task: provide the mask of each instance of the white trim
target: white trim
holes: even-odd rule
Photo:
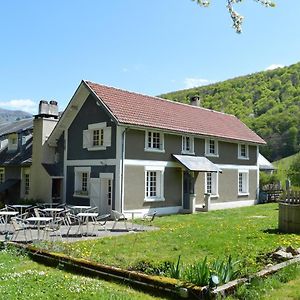
[[[194,149],[194,137],[189,135],[182,135],[182,147],[181,154],[189,154],[193,155],[195,154]],[[184,149],[184,146],[186,146],[186,138],[189,138],[190,140],[190,150],[188,151]]]
[[[210,138],[206,138],[205,141],[205,156],[208,157],[219,157],[219,149],[218,140],[216,138],[212,137]],[[215,153],[210,153],[209,150],[210,145],[209,142],[210,140],[214,141]]]
[[[109,179],[113,180],[114,178],[114,174],[112,173],[99,173],[99,178],[102,179]]]
[[[145,191],[144,202],[156,202],[165,201],[164,192],[164,174],[165,168],[161,166],[145,166],[144,171],[145,181],[145,185],[144,187]],[[156,177],[157,180],[156,189],[157,196],[155,197],[147,197],[147,172],[157,172],[158,174],[158,178]]]
[[[171,207],[162,207],[143,209],[135,209],[125,210],[124,213],[127,218],[131,219],[132,215],[132,212],[138,213],[135,216],[135,218],[139,218],[144,216],[142,215],[149,213],[153,213],[155,210],[157,213],[157,215],[162,215],[177,214],[182,208],[182,206],[175,206]]]
[[[91,171],[91,167],[75,167],[74,170],[74,172],[85,172],[90,173]]]
[[[249,145],[245,143],[238,143],[238,154],[237,156],[239,160],[249,160]],[[245,147],[246,156],[241,156],[241,146],[244,145],[245,145],[246,149]]]
[[[99,160],[92,159],[88,160],[69,160],[65,161],[65,165],[68,166],[97,166],[112,165],[116,165],[117,160],[115,159],[105,159]]]
[[[180,167],[181,169],[181,165],[179,163],[171,161],[165,161],[147,160],[139,160],[129,159],[125,159],[124,161],[124,165],[129,166],[153,166],[172,167]]]
[[[235,201],[225,202],[215,203],[211,202],[210,210],[219,210],[223,209],[234,208],[250,206],[257,204],[257,200],[245,200],[241,201]]]
[[[258,166],[256,165],[235,165],[227,164],[229,165],[225,164],[215,164],[221,169],[227,169],[242,170],[240,171],[245,170],[257,170],[258,168]]]
[[[207,174],[210,173],[212,177],[212,184],[214,179],[215,181],[215,189],[216,193],[214,194],[210,194],[210,197],[213,198],[218,198],[219,196],[219,173],[217,172],[205,172],[205,176],[204,181],[205,183],[204,190],[207,195]],[[212,191],[213,189],[213,184],[212,186]]]
[[[241,196],[249,196],[249,170],[244,170],[240,169],[239,171],[238,169],[238,197]],[[243,182],[241,183],[246,184],[246,191],[244,192],[240,192],[239,189],[239,175],[242,174],[246,174],[246,182]]]
[[[145,131],[145,144],[144,151],[147,152],[156,152],[163,153],[165,152],[164,145],[164,132],[157,130],[156,130],[149,129]],[[153,148],[148,146],[148,134],[151,133],[151,144],[153,144],[153,133],[157,133],[159,134],[159,136],[160,148]]]
[[[68,146],[68,129],[64,130],[64,141],[65,148],[63,153],[64,155],[64,162],[63,185],[63,203],[66,203],[67,183],[67,164]]]
[[[107,123],[106,122],[102,122],[100,123],[96,123],[88,124],[88,130],[93,130],[102,129],[106,127],[107,127]]]

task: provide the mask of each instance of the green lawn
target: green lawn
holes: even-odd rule
[[[134,233],[129,235],[85,241],[72,244],[65,243],[56,247],[56,251],[62,251],[74,257],[80,257],[111,265],[129,268],[141,261],[150,261],[156,264],[166,261],[176,261],[180,254],[184,264],[196,262],[207,256],[209,260],[226,257],[230,255],[241,262],[243,274],[251,273],[262,268],[266,261],[260,258],[264,254],[273,250],[280,245],[285,246],[291,245],[295,247],[300,247],[300,236],[293,234],[278,234],[277,229],[277,221],[278,215],[277,204],[265,204],[250,207],[209,212],[190,215],[174,215],[155,218],[154,225],[160,228],[160,230],[142,233]]]
[[[37,300],[63,299],[67,300],[100,299],[119,299],[129,300],[132,299],[158,299],[146,294],[134,290],[124,285],[119,285],[95,279],[67,273],[61,270],[47,267],[38,264],[12,249],[10,250],[4,250],[0,251],[0,299]]]

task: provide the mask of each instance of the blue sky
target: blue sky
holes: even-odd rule
[[[277,4],[276,8],[265,8],[254,1],[248,0],[235,6],[236,10],[245,17],[242,35],[237,35],[231,27],[231,20],[225,6],[225,0],[212,0],[210,8],[203,8],[188,0],[50,0],[46,1],[32,0],[21,1],[10,0],[1,2],[0,19],[1,52],[0,60],[0,107],[5,108],[26,110],[36,114],[39,100],[58,100],[60,109],[64,109],[82,79],[89,80],[128,90],[154,95],[228,79],[234,77],[264,70],[272,65],[289,65],[300,61],[300,0],[274,0]]]

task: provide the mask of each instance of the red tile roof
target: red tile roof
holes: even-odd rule
[[[163,99],[156,97],[148,96],[94,83],[88,81],[84,81],[90,89],[116,118],[120,124],[126,124],[179,132],[184,133],[196,134],[250,142],[261,144],[265,144],[264,140],[251,130],[235,116],[206,109]]]

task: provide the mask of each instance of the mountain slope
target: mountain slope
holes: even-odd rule
[[[291,66],[269,71],[265,71],[224,81],[215,84],[164,94],[160,97],[181,102],[188,103],[190,96],[199,95],[201,99],[201,106],[235,115],[248,125],[253,130],[267,141],[268,145],[261,149],[262,154],[272,161],[295,153],[299,150],[300,134],[300,62]]]
[[[0,124],[14,121],[24,119],[33,117],[32,116],[32,115],[26,112],[18,110],[13,110],[1,109],[0,107]]]

